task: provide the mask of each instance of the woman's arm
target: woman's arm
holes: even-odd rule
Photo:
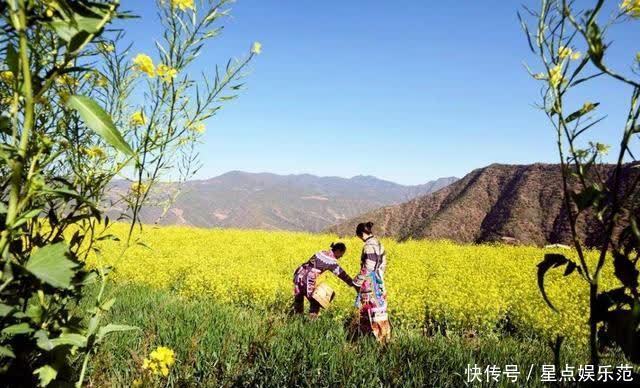
[[[349,286],[352,287],[354,286],[353,279],[338,265],[336,265],[332,272],[333,273],[340,279]]]

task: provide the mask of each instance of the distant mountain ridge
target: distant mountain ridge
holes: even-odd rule
[[[523,244],[542,245],[549,243],[570,243],[571,237],[563,197],[560,166],[555,164],[509,165],[493,164],[484,168],[477,169],[454,183],[433,193],[422,196],[398,205],[388,206],[372,211],[333,226],[327,231],[341,235],[353,235],[355,226],[360,222],[371,221],[376,224],[375,229],[377,234],[402,240],[411,239],[448,239],[460,242],[471,243],[498,241],[518,242]],[[596,242],[600,232],[588,218],[578,226],[578,233],[589,242]],[[632,173],[635,169],[629,168],[625,174]]]
[[[422,185],[406,186],[369,176],[357,176],[352,178],[320,177],[308,174],[290,175],[280,175],[269,173],[251,173],[239,171],[232,171],[213,178],[186,182],[175,202],[159,222],[164,225],[187,225],[206,227],[246,228],[318,232],[339,222],[380,207],[399,203],[438,190],[455,181],[457,178],[441,178]],[[151,206],[143,209],[141,219],[143,223],[155,223],[163,212],[160,206]],[[153,196],[162,197],[177,190],[176,184],[164,183],[156,187]],[[128,184],[122,181],[112,183],[111,195],[124,194],[128,189]]]

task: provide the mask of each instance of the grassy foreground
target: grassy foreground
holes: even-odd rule
[[[141,374],[141,361],[156,345],[168,346],[176,351],[176,361],[166,382],[170,386],[375,386],[384,385],[458,387],[465,385],[467,364],[475,364],[479,366],[517,364],[523,369],[533,364],[539,369],[541,365],[553,363],[553,355],[548,345],[539,340],[497,335],[487,335],[473,338],[433,336],[425,336],[415,330],[397,329],[392,344],[382,348],[369,339],[349,341],[344,321],[329,312],[316,321],[310,322],[306,318],[290,317],[281,312],[213,303],[209,298],[184,298],[171,291],[153,289],[146,286],[119,284],[108,291],[119,299],[108,317],[111,322],[134,325],[140,328],[140,332],[115,334],[91,361],[90,382],[94,386],[130,386],[132,381]],[[576,365],[586,362],[586,356],[568,348],[563,354],[561,362]],[[538,378],[526,386],[542,386]]]

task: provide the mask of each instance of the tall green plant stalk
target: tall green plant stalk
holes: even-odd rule
[[[20,191],[22,187],[22,176],[23,164],[25,159],[29,137],[32,132],[34,111],[33,96],[29,55],[29,51],[26,34],[26,20],[24,0],[14,0],[9,3],[10,7],[11,19],[19,37],[20,68],[23,81],[24,113],[24,118],[23,127],[19,142],[18,151],[18,157],[11,166],[11,184],[9,196],[9,203],[6,221],[6,228],[2,234],[2,240],[0,243],[0,250],[6,260],[8,254],[7,247],[11,228],[16,219],[18,212],[20,197]],[[17,130],[13,132],[17,135]]]
[[[589,344],[591,363],[597,366],[600,362],[599,348],[612,340],[635,362],[640,362],[640,355],[634,344],[640,336],[640,320],[635,312],[640,306],[637,287],[637,254],[640,250],[640,233],[636,225],[640,204],[637,200],[640,176],[636,171],[634,154],[631,150],[631,139],[640,131],[637,124],[640,111],[638,104],[639,82],[630,77],[621,75],[605,65],[606,47],[604,35],[612,26],[630,21],[637,16],[629,2],[622,2],[619,11],[604,24],[598,24],[605,0],[595,0],[592,8],[574,9],[575,3],[565,0],[542,0],[539,12],[525,8],[526,13],[535,20],[536,31],[532,34],[522,17],[518,15],[532,51],[538,58],[544,70],[540,73],[529,72],[535,79],[543,82],[543,100],[539,107],[543,110],[556,131],[558,153],[560,158],[565,209],[573,243],[578,257],[577,263],[560,254],[547,254],[538,267],[538,280],[543,297],[549,306],[555,310],[544,289],[544,277],[549,269],[566,265],[565,276],[577,272],[589,286]],[[600,103],[585,101],[583,107],[568,109],[565,96],[598,78],[607,78],[618,86],[629,87],[632,93],[627,120],[621,136],[619,152],[612,167],[602,163],[603,156],[607,154],[609,146],[590,141],[587,148],[580,148],[581,137],[605,118],[594,118]],[[590,267],[585,254],[586,243],[580,236],[579,228],[589,221],[597,223],[601,237],[595,244],[599,254],[594,266]],[[600,290],[600,277],[612,254],[615,273],[623,287],[608,291]],[[626,332],[626,337],[616,336],[621,330]],[[581,52],[578,47],[587,48]]]
[[[85,383],[92,356],[110,333],[136,329],[129,326],[104,323],[104,317],[116,301],[105,296],[109,268],[85,268],[84,262],[88,255],[100,254],[100,241],[118,239],[108,232],[112,224],[109,215],[118,219],[125,217],[132,226],[139,223],[139,211],[149,202],[151,189],[162,177],[171,173],[174,159],[183,157],[181,176],[189,177],[198,161],[194,151],[204,127],[203,121],[212,117],[224,102],[236,96],[218,96],[225,90],[238,91],[242,84],[234,84],[260,47],[238,62],[230,61],[222,77],[216,72],[212,81],[190,77],[188,66],[198,55],[204,44],[216,36],[216,23],[227,13],[221,9],[228,1],[205,0],[187,7],[177,6],[174,2],[158,1],[162,22],[171,22],[175,31],[166,39],[166,49],[159,43],[160,64],[145,67],[126,49],[119,49],[124,33],[105,30],[115,18],[127,18],[132,15],[119,11],[119,0],[93,2],[62,0],[43,1],[0,0],[0,110],[9,114],[0,116],[0,297],[0,378],[27,386],[74,382],[79,387]],[[118,176],[140,186],[120,199],[128,205],[123,213],[105,212],[113,198],[109,188]],[[77,309],[81,298],[87,298],[85,286],[99,282],[99,289],[88,312]],[[146,106],[132,99],[140,85],[148,87],[152,105]],[[136,113],[142,114],[135,123],[129,116]]]

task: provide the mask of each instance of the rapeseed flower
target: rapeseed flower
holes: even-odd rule
[[[145,125],[146,121],[145,116],[143,111],[138,111],[134,113],[133,113],[130,119],[130,124],[133,126],[140,126]]]
[[[174,78],[177,76],[177,70],[174,68],[170,66],[163,64],[161,64],[157,66],[156,71],[157,75],[165,82],[169,82]]]
[[[147,191],[149,187],[149,185],[144,183],[135,182],[131,184],[130,189],[131,193],[136,196],[143,196]]]
[[[6,83],[10,83],[13,82],[14,78],[14,76],[13,72],[9,70],[5,70],[5,71],[0,72],[0,80],[1,80]]]
[[[563,73],[563,68],[561,64],[558,64],[549,70],[549,81],[551,85],[555,88],[558,88],[565,80]]]
[[[71,87],[76,87],[80,84],[77,78],[66,73],[61,75],[56,78],[56,83],[57,83],[64,86]]]
[[[620,6],[621,10],[625,13],[634,18],[640,18],[640,0],[623,0]]]
[[[144,54],[138,54],[133,61],[135,69],[146,74],[151,78],[155,77],[156,73],[155,67],[152,60],[148,55]]]
[[[579,51],[575,51],[569,47],[563,46],[561,46],[558,51],[558,55],[560,59],[570,58],[572,60],[579,60],[582,56],[582,55]]]
[[[262,50],[262,45],[261,43],[256,41],[256,42],[253,43],[251,49],[251,53],[254,54],[258,55],[261,54]]]
[[[176,8],[181,10],[184,11],[188,9],[194,10],[195,8],[194,0],[170,0],[171,7],[175,9]]]
[[[96,145],[85,150],[86,155],[90,157],[90,158],[101,159],[106,158],[106,154],[104,150]]]
[[[204,124],[200,122],[199,123],[195,123],[191,125],[190,125],[188,129],[199,134],[203,134],[206,130],[206,128]]]
[[[170,367],[175,363],[175,356],[174,351],[166,347],[160,346],[155,350],[150,353],[149,357],[143,360],[142,369],[150,371],[153,375],[161,375],[165,377],[168,376]]]
[[[106,52],[106,53],[110,53],[114,51],[115,50],[115,46],[113,44],[104,42],[100,42],[98,46],[100,50]]]
[[[108,84],[108,80],[105,76],[101,75],[98,75],[96,79],[96,85],[100,87],[106,87]]]

